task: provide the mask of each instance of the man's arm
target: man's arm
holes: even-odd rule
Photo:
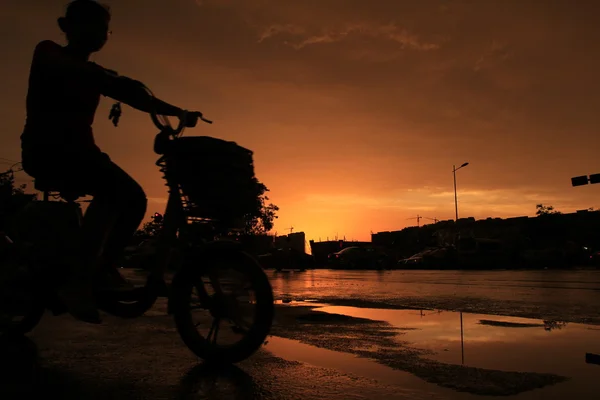
[[[146,92],[141,83],[128,78],[119,76],[116,72],[106,69],[92,62],[81,60],[68,55],[61,46],[51,41],[44,41],[37,44],[34,54],[34,62],[42,64],[46,68],[53,70],[58,74],[79,76],[94,86],[104,95],[115,99],[142,111],[150,113],[154,106],[158,114],[169,116],[181,116],[182,110],[161,100],[154,99]]]
[[[99,88],[106,84],[107,75],[105,69],[91,62],[79,59],[73,57],[66,53],[64,49],[59,45],[51,41],[47,40],[39,43],[34,50],[33,63],[39,65],[48,70],[53,71],[53,74],[67,76],[76,76],[82,78],[94,86]]]
[[[180,108],[172,105],[161,100],[152,97],[145,89],[142,83],[126,77],[116,75],[107,70],[107,74],[109,78],[101,89],[103,95],[113,98],[141,111],[149,113],[155,108],[156,112],[160,115],[173,116],[179,116],[183,113]]]

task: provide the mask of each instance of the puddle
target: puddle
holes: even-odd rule
[[[410,347],[429,350],[433,353],[423,356],[443,363],[494,370],[530,373],[550,373],[572,378],[567,381],[531,392],[522,393],[512,397],[520,399],[536,398],[543,395],[547,399],[577,398],[584,399],[598,398],[597,380],[600,376],[600,366],[586,361],[586,354],[600,354],[600,332],[596,326],[500,316],[429,310],[425,311],[413,310],[374,309],[337,306],[327,306],[314,310],[328,313],[387,322],[396,327],[406,329],[399,339]],[[587,361],[597,358],[588,356]]]
[[[325,307],[329,304],[321,303],[316,300],[309,299],[295,300],[288,298],[284,298],[282,299],[278,299],[274,301],[274,304],[278,305],[293,306],[300,306],[321,307]]]
[[[458,399],[467,398],[467,395],[453,392],[428,383],[409,373],[395,370],[373,361],[350,354],[321,348],[305,344],[298,341],[274,336],[269,338],[265,349],[278,357],[288,360],[298,361],[322,368],[334,369],[347,374],[375,380],[380,385],[400,387],[404,390],[409,388],[414,395],[416,390],[423,398],[434,399]]]

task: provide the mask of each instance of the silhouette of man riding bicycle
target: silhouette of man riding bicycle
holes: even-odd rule
[[[205,136],[181,137],[185,128],[195,126],[199,120],[209,123],[200,112],[190,112],[157,99],[145,85],[89,61],[89,56],[103,47],[109,35],[110,10],[93,0],[73,0],[58,22],[67,39],[67,46],[61,46],[51,41],[43,41],[36,46],[31,67],[27,100],[27,118],[22,137],[22,168],[35,179],[35,188],[44,192],[44,201],[32,201],[14,216],[12,238],[5,236],[6,244],[13,249],[10,261],[1,265],[0,294],[0,334],[26,334],[36,327],[47,309],[57,316],[67,311],[83,322],[101,323],[99,309],[121,318],[137,318],[153,307],[159,297],[167,297],[167,313],[173,315],[178,333],[189,349],[200,358],[229,363],[244,360],[262,346],[271,328],[274,313],[273,292],[263,267],[230,235],[256,208],[265,187],[255,178],[252,152],[232,142]],[[153,242],[153,256],[142,268],[148,272],[145,286],[130,286],[115,267],[146,213],[147,198],[141,186],[95,145],[92,126],[101,95],[118,100],[109,117],[117,124],[121,102],[148,113],[159,132],[154,137],[154,152],[160,156],[157,162],[168,190],[168,198],[162,223]],[[83,217],[77,198],[90,194],[94,198]],[[180,117],[176,128],[169,123],[168,116]],[[166,269],[174,270],[171,282],[166,284]],[[64,201],[47,201],[51,193]],[[206,335],[199,332],[203,325],[210,327]],[[206,313],[197,321],[197,313]]]
[[[74,317],[90,323],[99,323],[101,319],[94,303],[93,288],[108,289],[130,288],[114,267],[145,215],[147,203],[146,195],[140,185],[99,149],[94,140],[92,125],[101,96],[109,97],[145,112],[155,110],[157,114],[169,116],[182,116],[183,109],[153,98],[140,83],[89,61],[90,55],[102,49],[110,34],[109,26],[111,15],[108,8],[93,0],[74,0],[68,5],[65,16],[58,19],[58,25],[66,37],[67,45],[63,46],[48,40],[40,42],[35,49],[31,66],[27,99],[27,118],[22,137],[22,168],[37,181],[50,183],[64,190],[94,196],[84,218],[76,256],[70,262],[71,271],[70,278],[61,284],[58,293]],[[189,111],[186,115],[185,126],[194,127],[202,113]]]

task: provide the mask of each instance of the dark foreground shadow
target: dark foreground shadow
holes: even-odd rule
[[[41,371],[38,355],[38,349],[34,342],[24,336],[10,336],[0,335],[0,397],[3,399],[10,399],[25,398],[29,395],[34,394],[34,387],[40,379]]]
[[[73,375],[59,369],[44,367],[41,363],[37,346],[32,340],[25,336],[0,336],[0,399],[4,400],[54,397],[64,399],[96,399],[105,398],[110,393],[115,394],[114,387],[90,387]]]
[[[0,399],[5,400],[37,398],[84,399],[107,399],[156,398],[179,399],[216,399],[249,400],[271,398],[268,391],[262,389],[251,376],[237,366],[221,366],[205,363],[196,366],[183,376],[178,387],[174,385],[159,394],[153,391],[139,396],[149,388],[140,387],[139,382],[133,382],[129,379],[116,380],[112,379],[108,380],[100,378],[92,380],[79,377],[73,373],[54,366],[46,366],[41,362],[36,344],[26,336],[5,337],[0,335]]]
[[[138,398],[148,388],[140,387],[139,382],[133,382],[129,379],[118,380],[97,378],[92,380],[80,377],[73,373],[54,366],[46,366],[40,359],[37,345],[26,336],[0,337],[0,400],[6,400],[35,398],[86,399],[125,399]],[[160,394],[155,392],[142,398],[199,399],[218,399],[249,400],[271,398],[267,390],[262,389],[256,381],[242,369],[234,365],[224,366],[202,363],[194,367],[183,376],[178,387],[174,385]]]
[[[270,397],[266,390],[263,390],[260,386],[253,378],[240,368],[234,365],[216,365],[208,363],[202,363],[191,369],[181,380],[180,391],[177,399],[226,399],[239,400],[262,399]]]

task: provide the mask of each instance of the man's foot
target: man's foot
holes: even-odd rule
[[[60,298],[67,307],[70,314],[75,318],[81,321],[89,323],[98,324],[102,322],[96,305],[94,296],[90,286],[83,281],[79,281],[71,278],[67,283],[63,284],[57,291]]]

